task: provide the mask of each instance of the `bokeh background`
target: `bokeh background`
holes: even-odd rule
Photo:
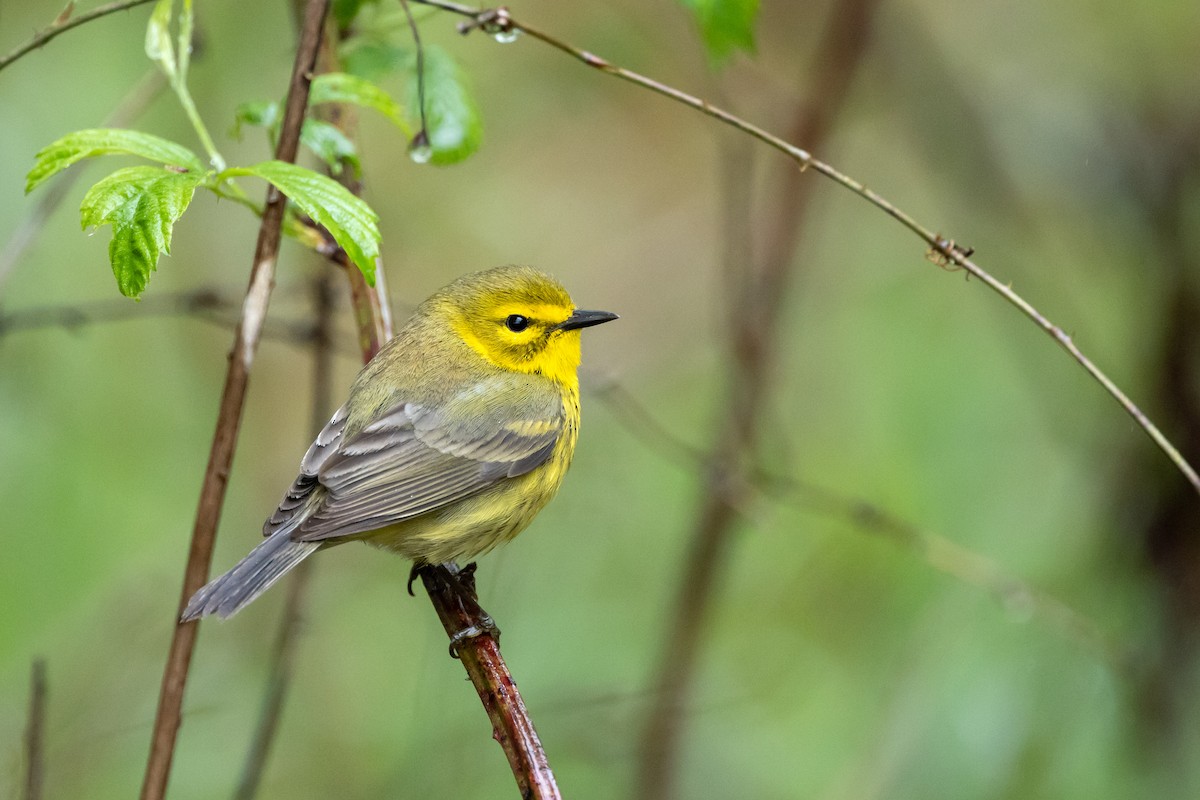
[[[1196,646],[1200,605],[1199,500],[1119,408],[1047,337],[978,283],[930,264],[919,240],[849,193],[809,172],[812,193],[800,225],[760,430],[762,467],[860,501],[859,506],[748,493],[722,557],[692,689],[676,712],[684,726],[677,796],[795,798],[1189,798],[1200,792]],[[398,315],[460,273],[500,263],[529,262],[560,276],[581,306],[617,310],[623,319],[585,336],[585,420],[575,465],[560,496],[517,542],[480,560],[480,597],[504,630],[503,647],[568,797],[631,797],[704,482],[704,468],[673,444],[710,448],[729,397],[731,309],[729,236],[743,235],[761,258],[792,164],[691,111],[592,71],[529,39],[506,45],[454,33],[454,19],[422,12],[424,36],[447,47],[469,74],[487,127],[481,152],[456,168],[415,166],[389,123],[365,114],[361,128],[367,199],[382,215],[384,261]],[[1200,460],[1200,7],[1192,0],[965,3],[913,0],[871,4],[866,43],[819,154],[976,253],[978,261],[1064,327],[1194,460]],[[115,322],[0,329],[0,788],[18,791],[31,659],[49,663],[48,797],[131,797],[138,787],[231,334],[231,314],[170,314],[159,300],[202,289],[237,302],[248,272],[258,223],[239,207],[198,193],[141,305],[119,299],[106,259],[108,232],[81,234],[75,209],[87,185],[123,160],[91,165],[18,261],[0,275],[0,313],[126,302]],[[426,599],[404,594],[408,563],[353,545],[318,558],[291,694],[261,797],[513,797],[512,777]],[[755,50],[714,71],[686,8],[671,0],[574,3],[521,0],[512,13],[604,57],[720,103],[782,135],[813,98],[814,55],[836,4],[763,0]],[[150,67],[141,49],[148,6],[81,27],[0,73],[0,241],[10,242],[40,199],[21,192],[35,151],[68,131],[98,126]],[[226,797],[234,787],[254,722],[284,591],[273,591],[229,623],[203,625],[170,789],[173,798]],[[214,564],[224,570],[252,546],[310,439],[311,357],[304,344],[272,336],[258,355]],[[193,67],[192,92],[231,163],[267,157],[261,137],[226,137],[237,103],[283,94],[295,37],[287,3],[199,3],[206,48]],[[310,317],[309,287],[322,262],[286,244],[271,309],[273,333]],[[0,5],[0,51],[8,51],[59,13],[60,3]],[[175,99],[163,93],[135,125],[197,146]],[[359,366],[343,299],[335,386],[340,396]],[[613,386],[635,400],[674,438],[668,443],[612,404]],[[911,522],[926,539],[888,535],[865,508]]]

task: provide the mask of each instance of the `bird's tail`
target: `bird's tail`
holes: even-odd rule
[[[285,530],[273,534],[255,548],[229,571],[205,585],[190,600],[181,618],[184,623],[212,614],[227,618],[255,599],[281,577],[322,546],[320,542],[294,542]]]

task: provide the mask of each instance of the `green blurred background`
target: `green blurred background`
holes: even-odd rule
[[[763,459],[772,469],[864,500],[952,541],[1063,602],[1101,631],[1110,649],[1061,620],[1059,606],[1010,594],[1009,601],[835,515],[758,498],[746,507],[724,561],[685,722],[679,796],[793,798],[1107,798],[1200,796],[1197,645],[1200,593],[1198,499],[1120,409],[1042,333],[979,284],[930,265],[919,241],[867,204],[810,172],[816,185],[795,256],[765,421]],[[426,16],[423,35],[449,49],[469,73],[487,126],[482,151],[460,167],[417,167],[386,120],[362,117],[366,197],[382,216],[383,257],[398,315],[460,273],[504,262],[533,263],[559,276],[581,306],[617,310],[623,319],[585,336],[585,420],[575,465],[559,497],[517,542],[480,560],[480,597],[504,630],[504,649],[567,796],[603,799],[631,794],[653,679],[700,499],[701,473],[625,422],[596,389],[619,384],[678,438],[707,448],[726,398],[729,321],[722,263],[728,132],[703,116],[592,71],[527,38],[511,45],[455,34],[451,17]],[[1064,327],[1193,459],[1200,459],[1200,8],[1193,0],[964,3],[886,2],[822,156],[977,253],[978,261]],[[232,327],[155,311],[155,297],[208,288],[236,301],[248,275],[257,224],[243,209],[198,193],[136,314],[112,323],[3,331],[0,346],[0,792],[18,792],[31,659],[48,659],[47,797],[131,797],[140,779]],[[291,696],[261,797],[513,797],[512,777],[426,599],[404,594],[408,563],[353,545],[319,558]],[[755,53],[711,70],[687,9],[672,0],[577,3],[525,0],[512,13],[613,61],[719,102],[783,135],[807,91],[828,4],[763,0]],[[21,194],[34,152],[70,130],[97,126],[150,66],[141,49],[149,5],[70,32],[0,74],[0,241],[8,241],[40,199]],[[202,799],[231,793],[253,725],[284,591],[275,590],[229,623],[203,625],[188,692],[170,796]],[[214,564],[224,570],[252,546],[309,441],[311,358],[303,346],[269,338],[257,358]],[[266,158],[260,137],[227,138],[236,104],[283,94],[295,40],[287,3],[199,3],[206,49],[193,68],[192,92],[231,163]],[[0,286],[2,312],[119,299],[106,258],[108,230],[82,235],[74,208],[112,161],[93,165]],[[272,322],[304,321],[317,260],[289,242],[280,263]],[[759,249],[788,160],[754,146],[751,231]],[[6,52],[55,17],[59,3],[0,5],[0,51]],[[178,104],[164,93],[136,126],[195,146]],[[338,397],[358,369],[349,315],[339,315]]]

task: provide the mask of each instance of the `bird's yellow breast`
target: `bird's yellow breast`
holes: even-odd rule
[[[511,539],[526,528],[557,492],[571,463],[578,436],[580,409],[577,381],[573,387],[560,386],[564,414],[562,432],[551,454],[543,464],[520,476],[505,479],[481,492],[440,510],[365,534],[361,538],[372,545],[398,553],[411,560],[435,564],[453,560],[472,559]]]

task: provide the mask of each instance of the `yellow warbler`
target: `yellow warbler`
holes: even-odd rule
[[[352,384],[347,402],[335,413],[303,457],[298,476],[264,526],[266,540],[230,570],[193,595],[182,617],[186,622],[213,613],[225,618],[237,612],[314,551],[347,541],[362,540],[412,559],[418,565],[475,557],[522,531],[558,490],[575,450],[580,416],[578,378],[580,329],[618,318],[610,312],[577,310],[559,282],[527,266],[506,266],[466,275],[422,302],[404,328],[365,366]]]

